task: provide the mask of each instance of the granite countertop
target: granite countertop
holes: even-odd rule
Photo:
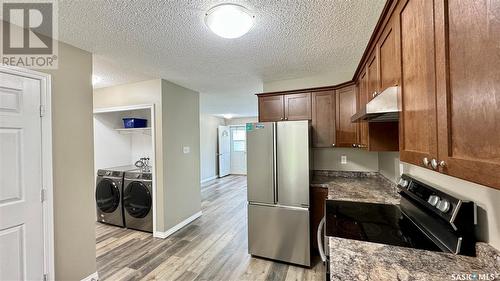
[[[331,280],[420,280],[424,281],[435,280],[500,280],[500,253],[486,243],[476,243],[476,249],[477,257],[472,257],[400,247],[333,237],[329,237]],[[487,279],[480,279],[481,274],[493,274]],[[468,274],[467,279],[456,279],[463,274]],[[479,274],[478,278],[473,276],[473,274]]]
[[[329,237],[331,280],[423,280],[500,280],[500,253],[487,243],[476,243],[476,257],[471,257],[381,244],[334,237]],[[377,173],[335,172],[316,171],[310,186],[328,188],[328,199],[391,204],[399,204],[400,198],[396,191],[396,185]],[[486,276],[481,274],[493,274]]]
[[[320,171],[315,173],[312,182],[310,186],[328,188],[329,192],[328,199],[365,202],[374,203],[399,204],[400,198],[395,184],[384,177],[377,173],[351,172],[324,172]]]

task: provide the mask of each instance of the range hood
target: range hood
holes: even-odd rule
[[[363,121],[372,122],[393,122],[399,120],[399,114],[400,110],[398,106],[398,86],[394,86],[386,89],[384,91],[377,95],[354,115],[350,118],[352,122],[359,122]]]

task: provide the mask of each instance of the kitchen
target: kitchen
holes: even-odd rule
[[[59,38],[54,40],[59,52],[58,69],[42,70],[0,66],[0,151],[2,161],[0,193],[0,280],[454,280],[495,280],[500,278],[500,134],[499,81],[500,4],[490,0],[466,0],[282,1],[239,1],[235,3],[196,1],[96,1],[58,1]]]

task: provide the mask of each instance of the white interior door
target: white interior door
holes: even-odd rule
[[[41,198],[42,183],[41,150],[41,127],[40,106],[41,96],[40,81],[0,72],[0,280],[43,280],[44,266],[44,250],[43,213]]]
[[[218,152],[219,174],[219,178],[230,174],[231,170],[231,151],[230,130],[230,126],[218,126]]]
[[[231,174],[235,174],[246,175],[247,173],[246,147],[246,126],[232,126],[230,131],[231,133]]]

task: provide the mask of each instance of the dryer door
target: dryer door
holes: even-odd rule
[[[104,178],[97,184],[95,198],[96,196],[97,207],[103,212],[107,213],[111,213],[115,211],[118,207],[120,202],[120,189],[114,181],[110,179]]]
[[[124,191],[123,203],[125,209],[129,215],[135,218],[143,218],[147,216],[151,209],[152,205],[152,198],[151,193],[148,187],[144,183],[137,181],[133,181],[127,185]]]

